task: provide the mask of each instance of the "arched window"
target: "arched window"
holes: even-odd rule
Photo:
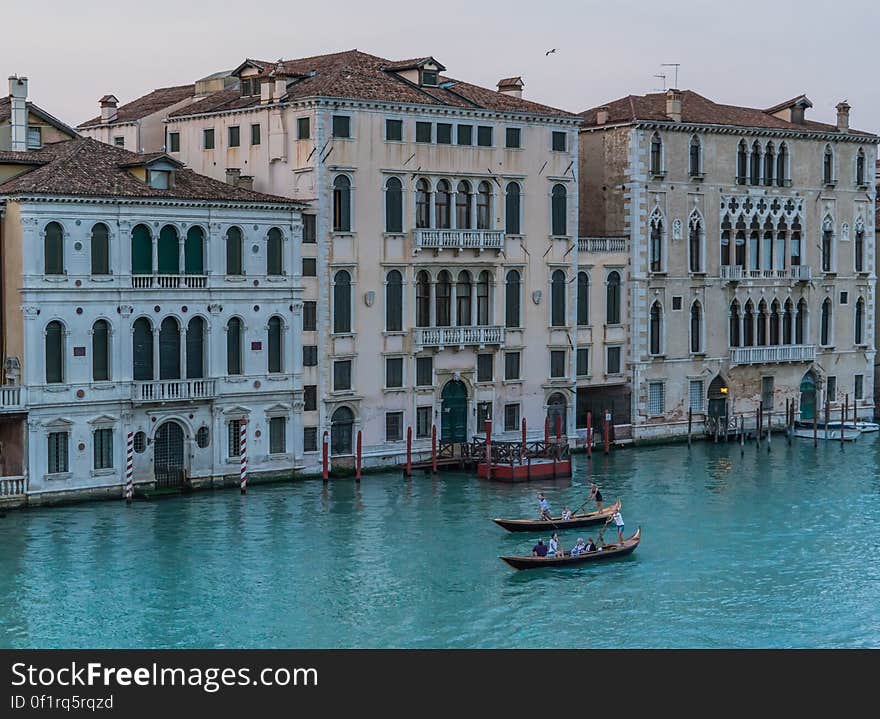
[[[271,228],[267,234],[267,275],[275,276],[279,276],[283,275],[283,236],[281,232],[278,228]]]
[[[743,215],[740,215],[735,225],[734,253],[735,265],[743,269],[746,269],[746,227]]]
[[[154,379],[154,362],[153,347],[154,337],[152,325],[147,318],[141,317],[136,320],[133,325],[132,340],[133,376],[134,381],[149,381]]]
[[[147,275],[152,274],[152,239],[150,231],[147,226],[143,224],[139,224],[133,228],[131,236],[131,273],[134,275]]]
[[[267,325],[268,371],[271,374],[276,374],[284,371],[282,334],[283,324],[282,319],[277,315],[270,318]]]
[[[689,148],[689,173],[691,177],[699,177],[702,175],[701,148],[700,138],[696,135],[693,135],[690,141]]]
[[[754,307],[752,301],[748,300],[745,305],[743,321],[743,346],[750,347],[755,345],[755,340]]]
[[[741,343],[740,324],[740,310],[738,301],[734,300],[730,305],[729,326],[729,341],[730,347],[739,347]]]
[[[830,216],[826,216],[823,222],[821,249],[821,266],[823,272],[832,272],[833,264],[833,248],[834,240],[833,221]]]
[[[421,177],[416,184],[416,227],[420,229],[430,228],[430,193],[428,181]]]
[[[773,269],[774,257],[773,259],[774,239],[774,233],[772,219],[768,216],[765,221],[763,231],[762,264],[762,269],[768,271]]]
[[[242,365],[243,324],[239,318],[233,317],[227,322],[227,375],[239,375],[243,374]]]
[[[795,328],[795,344],[801,345],[805,343],[807,335],[807,331],[808,309],[806,300],[802,298],[798,303],[797,310]]]
[[[793,344],[793,332],[794,306],[790,298],[785,301],[783,320],[782,343],[786,345],[790,345]]]
[[[461,229],[472,229],[471,216],[472,201],[471,186],[467,181],[462,180],[458,183],[456,191],[456,228]]]
[[[64,275],[64,245],[63,230],[60,224],[56,222],[51,222],[46,225],[44,233],[44,266],[46,275]]]
[[[520,327],[520,305],[521,279],[519,271],[515,270],[509,270],[506,276],[505,320],[505,325],[509,328],[515,328]]]
[[[514,182],[509,182],[506,189],[505,212],[505,228],[506,234],[520,235],[521,190],[518,183]]]
[[[663,174],[663,159],[662,142],[659,134],[655,132],[651,138],[650,153],[650,171],[653,176],[658,176]]]
[[[566,280],[565,273],[561,270],[555,270],[552,275],[551,282],[551,326],[566,326]]]
[[[690,328],[690,350],[693,354],[702,352],[702,307],[698,300],[691,305]]]
[[[398,233],[403,231],[403,193],[401,180],[395,177],[391,177],[386,181],[385,192],[385,231],[391,233]]]
[[[92,226],[90,255],[91,261],[91,273],[93,276],[110,274],[109,252],[109,230],[106,224],[102,223],[98,223]]]
[[[769,186],[773,184],[773,180],[775,165],[775,149],[772,141],[767,143],[764,154],[764,185]]]
[[[792,224],[790,242],[790,261],[792,266],[799,266],[801,263],[801,226],[799,221],[796,217]]]
[[[864,298],[859,297],[856,304],[855,313],[855,323],[854,338],[856,346],[864,344],[865,305]]]
[[[47,325],[45,333],[45,356],[46,384],[64,383],[64,330],[62,324],[58,321],[52,321]]]
[[[490,274],[485,270],[480,273],[477,283],[477,324],[481,326],[488,326],[490,322],[491,311]]]
[[[778,301],[774,299],[771,305],[771,311],[769,321],[769,344],[774,346],[781,344],[781,337],[780,306]]]
[[[472,304],[471,289],[471,274],[467,271],[461,271],[458,276],[456,290],[456,324],[460,326],[469,326],[471,323],[471,308]]]
[[[650,272],[661,272],[663,267],[663,218],[659,211],[655,209],[651,216],[650,225]]]
[[[92,327],[92,380],[96,382],[110,380],[110,326],[108,322],[104,320],[97,320]]]
[[[606,323],[610,325],[620,324],[621,310],[621,280],[620,275],[617,271],[613,271],[608,274],[606,284]]]
[[[560,435],[564,437],[567,433],[567,400],[563,394],[557,392],[550,396],[547,405],[547,416],[549,419],[550,431],[552,436],[556,435],[558,429]]]
[[[756,217],[753,217],[749,228],[749,268],[753,271],[759,271],[761,266],[760,261],[760,225]]]
[[[188,323],[186,337],[186,378],[191,379],[200,379],[205,377],[205,320],[200,317],[192,317]]]
[[[734,263],[730,253],[730,247],[732,228],[729,215],[725,215],[722,221],[721,226],[720,253],[721,251],[720,265],[733,265]]]
[[[478,186],[477,201],[477,229],[484,230],[492,229],[492,194],[490,184],[482,180]]]
[[[821,315],[820,338],[820,344],[824,346],[830,346],[832,343],[832,307],[830,298],[827,298],[823,301]]]
[[[863,149],[859,148],[856,159],[856,185],[859,187],[866,185],[866,156]]]
[[[551,212],[551,234],[555,236],[562,236],[567,235],[567,205],[566,188],[561,184],[557,184],[552,187]]]
[[[659,303],[655,302],[652,306],[650,311],[649,330],[649,350],[650,354],[655,355],[661,354],[662,346],[662,310]]]
[[[354,417],[352,410],[344,406],[336,409],[331,416],[331,452],[334,456],[351,454],[353,445],[352,440]]]
[[[180,330],[177,320],[172,317],[166,317],[160,325],[159,338],[159,380],[181,379],[181,367],[180,363],[181,355]]]
[[[693,212],[689,220],[689,268],[692,273],[698,273],[703,271],[703,254],[702,250],[703,240],[703,230],[702,221],[699,213]]]
[[[435,325],[445,327],[451,325],[451,276],[448,271],[444,270],[439,273],[435,289]]]
[[[577,278],[577,325],[582,326],[589,325],[589,276],[585,271],[579,271]]]
[[[737,183],[742,185],[746,184],[748,163],[747,156],[747,145],[745,140],[741,140],[737,147]]]
[[[758,305],[757,328],[757,340],[756,344],[759,346],[767,346],[767,306],[765,301],[761,300]]]
[[[834,183],[834,157],[832,148],[831,148],[830,144],[825,146],[823,164],[823,182],[826,186]]]
[[[755,140],[752,145],[752,150],[750,168],[750,185],[760,185],[761,163],[761,151],[759,142]]]
[[[430,326],[430,279],[427,271],[420,271],[417,276],[416,281],[416,327],[426,327]]]
[[[863,272],[865,265],[864,259],[865,251],[865,233],[864,224],[859,217],[855,225],[854,248],[854,268],[857,273]]]
[[[351,312],[351,276],[349,272],[345,270],[339,270],[334,277],[333,310],[333,333],[348,333],[352,331]]]
[[[391,270],[386,277],[386,330],[395,332],[402,331],[403,313],[403,285],[402,274],[397,270]]]
[[[176,228],[171,225],[165,225],[160,231],[157,250],[158,274],[174,275],[179,274],[180,270],[179,264],[180,246],[178,233]]]
[[[239,276],[244,274],[243,269],[243,238],[241,230],[237,227],[233,226],[228,229],[226,235],[226,274],[232,276]]]
[[[333,231],[338,232],[347,232],[351,230],[351,181],[346,175],[338,175],[333,182]]]
[[[204,275],[204,230],[198,226],[191,226],[187,232],[184,245],[184,273],[190,275]]]
[[[788,177],[787,175],[788,152],[786,143],[782,142],[776,160],[776,183],[778,187],[786,186]]]
[[[775,261],[778,269],[786,269],[786,250],[787,224],[784,218],[780,218],[776,230],[776,243],[774,253]]]
[[[435,227],[440,228],[450,228],[450,186],[448,181],[441,180],[437,183],[435,197]]]

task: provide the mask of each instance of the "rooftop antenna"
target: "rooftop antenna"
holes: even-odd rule
[[[661,91],[664,92],[666,91],[666,75],[661,73],[662,74],[655,74],[654,77],[657,78],[661,78],[663,81],[663,86]]]
[[[681,63],[661,63],[661,67],[674,67],[675,77],[675,82],[674,86],[677,90],[679,88],[678,81],[678,70]]]

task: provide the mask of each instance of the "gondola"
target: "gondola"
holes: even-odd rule
[[[641,531],[640,526],[635,533],[620,544],[607,544],[597,551],[582,554],[572,557],[569,552],[565,552],[565,557],[507,556],[499,557],[510,566],[517,570],[534,569],[548,567],[565,567],[579,565],[590,562],[624,556],[632,553],[640,543]]]
[[[555,517],[549,520],[531,519],[505,519],[497,518],[492,520],[498,525],[511,532],[535,531],[559,531],[603,523],[622,505],[619,498],[616,503],[599,511],[576,516],[569,520],[563,520],[559,517]]]

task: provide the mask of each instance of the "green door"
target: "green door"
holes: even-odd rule
[[[448,442],[467,442],[467,391],[465,385],[461,381],[453,380],[446,384],[441,394],[442,402],[441,441]]]
[[[811,421],[814,419],[816,410],[816,391],[815,378],[812,372],[808,372],[803,378],[800,387],[800,421]]]

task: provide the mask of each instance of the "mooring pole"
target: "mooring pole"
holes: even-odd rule
[[[545,417],[544,436],[545,456],[549,453],[550,437],[550,420],[549,415]]]
[[[407,426],[406,445],[406,475],[409,479],[412,474],[412,428]]]
[[[437,474],[437,439],[436,424],[432,424],[432,470],[433,474]]]
[[[323,434],[322,449],[322,479],[324,483],[327,483],[329,474],[328,469],[328,437],[329,433],[325,430]]]
[[[591,411],[587,411],[587,434],[586,449],[588,458],[591,458],[592,453],[593,435],[592,415]]]
[[[355,479],[358,484],[361,480],[362,454],[362,430],[358,430],[356,441],[356,475]]]
[[[825,439],[827,440],[829,437],[829,430],[828,426],[830,419],[830,402],[826,395],[825,412]]]
[[[814,448],[818,446],[817,439],[818,441],[818,434],[817,430],[818,422],[818,409],[814,404],[814,408],[813,415],[814,413],[813,422],[813,434]]]
[[[240,420],[240,492],[242,495],[246,494],[247,482],[247,424],[246,420]]]
[[[761,441],[762,427],[761,405],[760,403],[756,413],[756,448],[760,448]]]
[[[772,423],[772,410],[768,411],[767,422],[767,447],[769,453],[771,450],[771,445]]]
[[[610,443],[609,428],[611,420],[611,415],[610,411],[606,409],[604,413],[604,452],[607,456],[610,452]]]
[[[491,437],[492,427],[491,420],[486,419],[484,424],[485,428],[486,442],[486,478],[491,479],[492,464],[491,445]]]
[[[741,456],[745,455],[744,454],[744,415],[741,415],[740,422],[740,438]]]
[[[520,460],[521,464],[525,455],[527,440],[527,422],[525,417],[523,417],[521,423],[521,441]]]
[[[848,410],[849,398],[848,393],[845,395],[845,399],[844,410],[842,420],[840,426],[841,447],[843,447],[844,438],[846,421],[848,416]]]
[[[127,439],[127,447],[125,485],[124,493],[126,504],[129,505],[132,503],[133,491],[133,432],[128,432]]]

